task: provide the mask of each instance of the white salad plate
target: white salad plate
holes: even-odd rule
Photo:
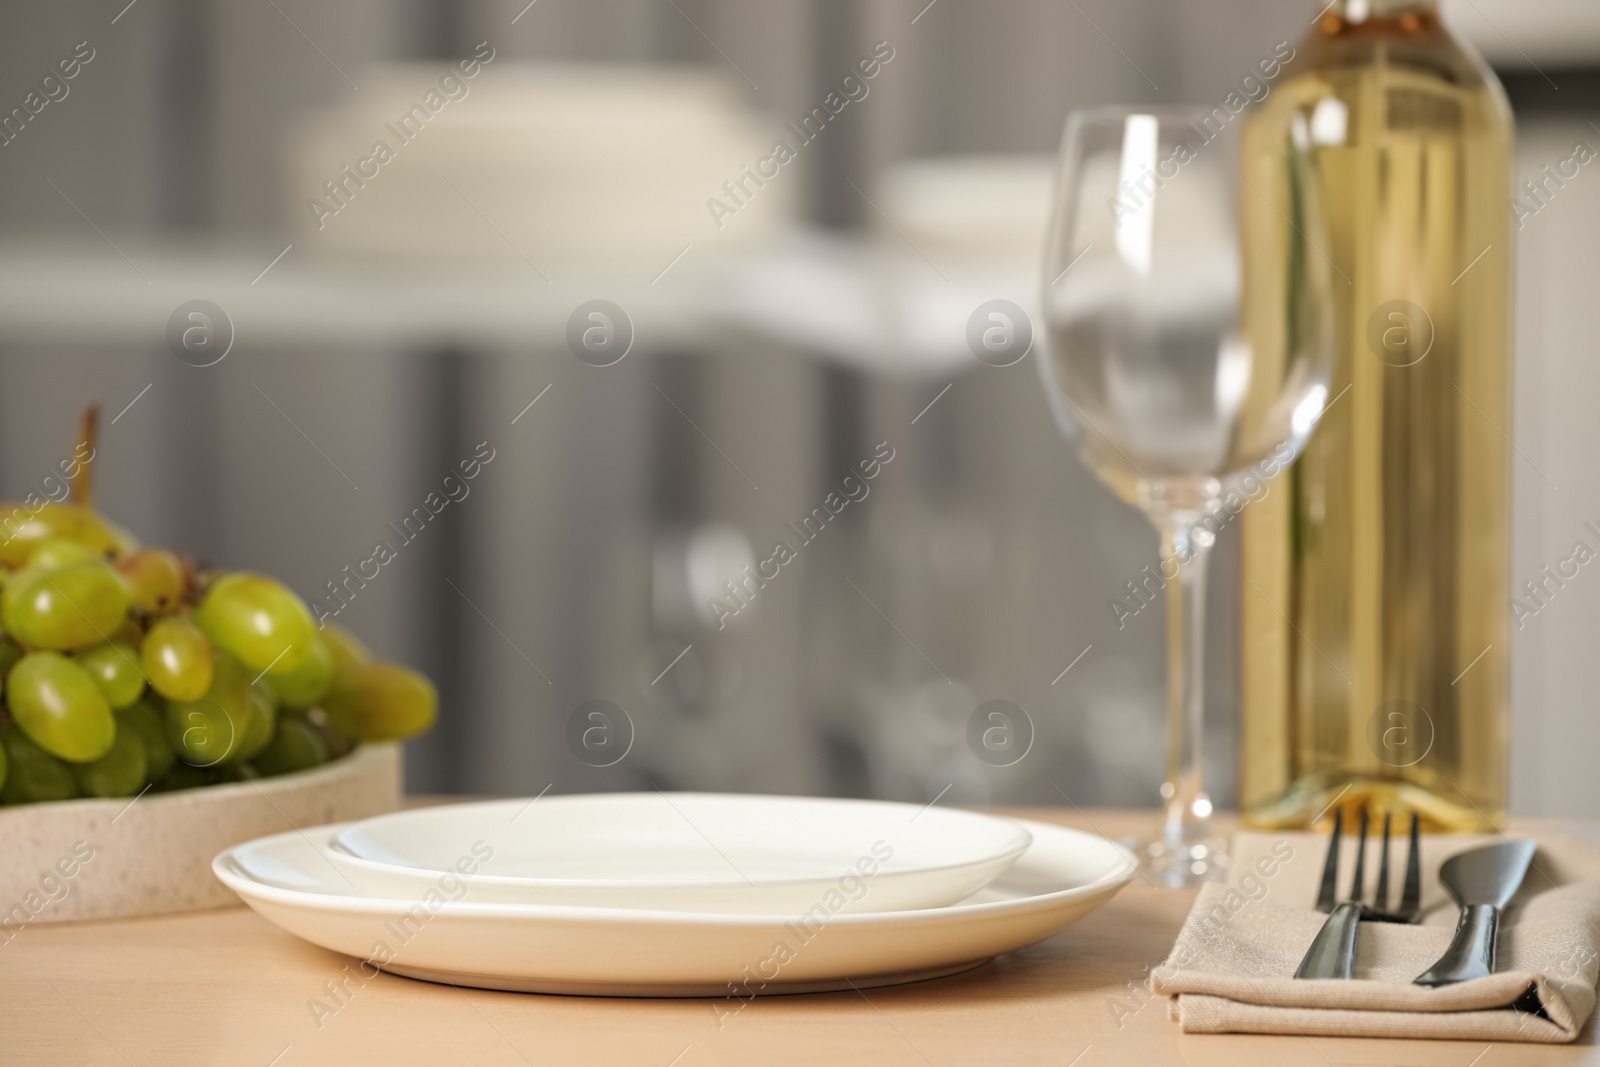
[[[486,903],[475,899],[476,873],[444,873],[416,900],[395,900],[363,894],[333,865],[325,845],[349,826],[282,833],[227,850],[212,862],[216,875],[268,921],[313,944],[360,959],[364,975],[378,968],[413,978],[502,990],[583,995],[720,997],[867,988],[953,974],[1046,938],[1109,900],[1136,872],[1130,852],[1098,836],[1040,823],[1024,822],[1033,844],[1000,878],[960,903],[936,908],[845,914],[824,900],[804,915],[754,915]],[[840,881],[840,895],[863,892],[860,884]],[[856,876],[868,887],[873,877]]]
[[[475,802],[411,810],[367,819],[344,828],[329,840],[330,861],[367,895],[417,900],[443,875],[476,866],[469,899],[478,903],[529,904],[751,914],[801,914],[835,892],[841,878],[870,875],[865,893],[843,895],[841,912],[892,911],[952,904],[992,881],[1029,847],[1031,835],[1013,820],[953,809],[879,801],[720,794],[643,792]]]

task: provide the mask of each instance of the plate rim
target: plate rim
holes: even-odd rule
[[[508,889],[576,891],[612,891],[669,888],[674,890],[701,889],[707,891],[782,890],[835,882],[842,875],[833,873],[781,878],[703,879],[663,883],[639,879],[607,878],[559,878],[510,875],[480,874],[472,876],[477,883]],[[340,846],[338,836],[374,822],[401,822],[408,817],[443,809],[513,804],[524,798],[498,798],[392,812],[346,823],[323,841],[320,848],[340,862],[374,874],[424,882],[455,871],[441,868],[389,862],[355,854]],[[939,864],[929,864],[881,872],[876,878],[902,879],[947,874],[993,863],[1012,864],[1033,845],[1033,833],[1016,818],[958,808],[947,808],[938,810],[939,817],[971,818],[986,825],[1000,824],[1013,831],[1011,844],[999,851]],[[759,801],[835,804],[900,809],[917,808],[914,804],[869,798],[810,797],[779,794],[737,794],[686,791],[660,794],[671,798],[711,798],[738,802]],[[562,794],[549,799],[584,802],[649,797],[643,792],[611,792],[590,794]],[[912,820],[929,810],[924,806]]]
[[[988,917],[1055,906],[1120,890],[1138,874],[1137,860],[1125,846],[1092,832],[1036,820],[1016,819],[1025,829],[1040,828],[1077,837],[1120,857],[1123,865],[1090,882],[1060,890],[1002,900],[888,911],[836,914],[828,921],[830,926],[861,927],[983,920]],[[443,901],[429,915],[468,921],[560,921],[592,924],[709,926],[762,929],[795,920],[796,915],[673,911],[654,909],[460,901]],[[281,832],[234,846],[213,857],[212,868],[215,876],[253,907],[252,897],[280,906],[311,912],[361,913],[390,919],[425,904],[418,900],[318,893],[271,885],[256,878],[236,865],[235,852],[295,838],[321,849],[332,834],[350,823]]]

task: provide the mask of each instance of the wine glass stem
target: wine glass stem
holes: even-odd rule
[[[1163,577],[1176,567],[1177,575],[1166,582],[1168,610],[1168,742],[1167,770],[1162,790],[1165,814],[1164,834],[1172,845],[1203,835],[1213,806],[1203,788],[1204,637],[1206,573],[1212,538],[1191,516],[1168,514],[1160,519]]]

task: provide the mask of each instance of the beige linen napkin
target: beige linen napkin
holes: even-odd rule
[[[1172,1011],[1185,1031],[1435,1038],[1556,1043],[1574,1041],[1594,1010],[1600,949],[1600,848],[1570,838],[1542,837],[1522,889],[1500,919],[1496,974],[1435,990],[1410,984],[1439,957],[1451,939],[1458,912],[1438,883],[1438,867],[1449,855],[1503,839],[1496,836],[1424,836],[1421,849],[1423,921],[1417,925],[1362,923],[1352,980],[1298,980],[1292,977],[1326,916],[1313,909],[1328,840],[1324,834],[1244,832],[1236,837],[1229,883],[1204,885],[1168,959],[1152,975],[1152,989],[1172,997]],[[1390,886],[1397,898],[1406,855],[1406,840],[1398,834],[1391,844]],[[1355,840],[1345,840],[1340,867],[1341,900],[1354,868]],[[1381,841],[1369,841],[1366,872],[1369,895],[1375,882]]]

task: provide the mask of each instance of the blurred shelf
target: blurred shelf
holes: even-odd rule
[[[513,271],[438,261],[345,262],[297,257],[294,250],[269,267],[281,247],[263,241],[247,250],[238,242],[184,246],[140,244],[119,239],[116,246],[53,242],[10,243],[0,249],[0,338],[15,342],[165,346],[166,321],[176,307],[192,299],[207,299],[221,306],[233,321],[237,344],[311,342],[328,345],[406,346],[453,343],[505,346],[560,343],[569,314],[581,302],[603,296],[622,305],[653,344],[672,344],[697,336],[699,318],[678,284],[602,276],[550,282],[541,279],[529,268]]]
[[[294,248],[274,264],[271,240],[164,246],[117,238],[117,245],[16,240],[0,248],[0,340],[15,344],[98,345],[164,348],[168,318],[181,303],[202,298],[223,307],[233,323],[237,345],[305,343],[326,346],[560,349],[571,312],[584,301],[603,297],[622,306],[634,324],[639,351],[703,344],[731,330],[791,345],[851,365],[888,373],[930,373],[976,363],[965,343],[966,321],[979,303],[998,297],[1010,298],[1034,315],[1037,302],[1031,257],[925,246],[799,234],[762,250],[721,256],[693,248],[665,272],[658,266],[590,266],[544,281],[529,267],[428,260],[344,261],[297,256]]]

